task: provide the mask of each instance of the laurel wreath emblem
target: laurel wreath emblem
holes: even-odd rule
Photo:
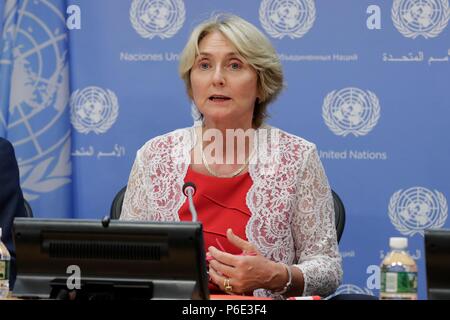
[[[335,293],[330,296],[331,297],[332,297],[339,294],[361,294],[374,295],[374,294],[370,289],[366,288],[362,288],[353,284],[344,284],[340,286],[339,286]]]
[[[388,207],[388,212],[391,222],[398,231],[404,235],[411,236],[415,235],[417,233],[424,235],[424,229],[411,229],[404,225],[397,213],[397,205],[399,200],[403,192],[402,188],[391,196]],[[438,200],[440,209],[438,219],[433,223],[432,227],[440,228],[445,224],[448,214],[448,208],[446,199],[442,193],[436,190],[433,190]]]
[[[370,101],[370,105],[372,109],[371,115],[367,122],[364,126],[358,129],[354,129],[342,128],[336,124],[336,121],[334,120],[330,111],[333,101],[337,95],[336,90],[334,90],[325,97],[322,109],[322,115],[326,125],[328,126],[331,131],[337,135],[344,136],[344,137],[351,133],[356,137],[366,135],[374,128],[378,121],[380,117],[380,106],[379,101],[377,97],[373,92],[369,91],[366,92]]]
[[[266,14],[270,3],[275,0],[262,0],[259,11],[260,21],[262,26],[268,34],[274,38],[282,39],[283,37],[288,36],[292,39],[304,37],[303,36],[310,30],[314,23],[316,15],[315,5],[313,0],[303,0],[306,4],[308,9],[308,16],[305,22],[298,28],[294,31],[284,32],[280,32],[274,29]],[[301,2],[302,0],[296,0]]]
[[[147,29],[142,23],[137,15],[139,5],[145,0],[133,0],[131,5],[129,14],[131,23],[133,27],[136,31],[141,37],[151,39],[156,36],[158,36],[162,39],[170,38],[174,36],[183,25],[185,21],[186,12],[184,2],[181,0],[165,0],[165,2],[174,2],[178,10],[178,17],[175,22],[170,28],[170,29],[164,32],[152,32]]]
[[[70,176],[71,174],[71,164],[70,153],[71,149],[70,136],[70,132],[64,139],[66,140],[56,161],[56,163],[50,173],[47,173],[50,167],[55,161],[55,157],[50,157],[41,161],[35,165],[19,165],[19,169],[21,182],[21,186],[25,200],[30,201],[39,198],[40,194],[53,191],[71,182]]]
[[[110,102],[111,112],[106,119],[99,124],[98,126],[94,127],[86,127],[80,120],[78,116],[75,111],[75,107],[79,96],[79,89],[73,92],[70,100],[71,110],[71,122],[73,126],[78,132],[86,134],[93,130],[97,134],[105,133],[115,122],[118,116],[118,101],[117,97],[114,92],[108,89],[106,91],[107,96]],[[103,89],[92,87],[90,88],[95,88],[103,91]]]
[[[443,13],[442,17],[438,24],[428,32],[418,32],[410,29],[402,22],[400,18],[400,14],[399,10],[401,5],[405,0],[394,0],[391,11],[391,15],[394,25],[400,33],[406,37],[414,39],[418,36],[423,36],[425,39],[437,37],[446,27],[450,18],[450,9],[448,0],[435,0],[437,1],[441,1]]]

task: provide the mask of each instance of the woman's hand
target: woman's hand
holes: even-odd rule
[[[241,294],[250,293],[257,288],[274,289],[282,287],[287,281],[287,275],[284,266],[276,263],[262,256],[251,243],[242,239],[234,234],[231,229],[227,229],[227,237],[229,242],[242,250],[242,255],[234,255],[221,251],[214,247],[209,247],[209,253],[212,258],[209,263],[209,275],[213,283],[220,287],[220,289],[230,294]]]

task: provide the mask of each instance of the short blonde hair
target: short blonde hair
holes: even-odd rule
[[[199,53],[199,44],[204,37],[212,32],[219,31],[235,46],[239,53],[256,71],[258,79],[258,92],[260,96],[260,100],[256,102],[253,118],[253,125],[259,127],[265,120],[268,116],[267,111],[267,106],[276,99],[283,87],[283,73],[281,64],[274,48],[266,36],[253,25],[245,20],[235,15],[223,14],[218,14],[198,25],[193,31],[180,57],[179,74],[185,83],[188,94],[191,97],[192,88],[190,78],[190,72]]]

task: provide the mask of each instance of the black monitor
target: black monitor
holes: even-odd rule
[[[450,299],[450,278],[449,274],[450,268],[450,229],[431,229],[425,231],[424,237],[425,245],[426,273],[427,280],[428,298],[431,300]]]
[[[47,219],[27,218],[16,218],[14,222],[14,235],[17,263],[17,276],[13,292],[14,296],[24,298],[47,298],[104,300],[117,299],[209,299],[208,285],[202,227],[201,223],[185,222],[139,222],[108,220]],[[80,272],[79,283],[81,287],[75,289],[77,268]]]

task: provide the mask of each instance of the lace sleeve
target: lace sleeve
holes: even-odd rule
[[[335,224],[333,200],[329,184],[315,146],[308,153],[300,175],[301,179],[296,202],[296,211],[293,220],[293,234],[298,262],[295,266],[301,270],[304,276],[304,290],[303,295],[315,295],[326,296],[334,292],[341,282],[342,274],[341,258],[338,249]]]
[[[147,216],[147,206],[148,202],[145,185],[146,185],[144,171],[141,156],[141,151],[138,151],[135,161],[132,168],[128,182],[121,213],[120,220],[146,220]]]

